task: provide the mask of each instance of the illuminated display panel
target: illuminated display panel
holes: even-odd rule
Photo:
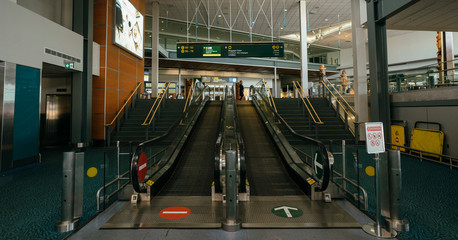
[[[251,57],[284,57],[284,44],[276,42],[270,42],[268,43],[185,43],[177,44],[177,58],[215,58],[222,57],[226,58]]]
[[[142,14],[127,0],[115,0],[114,21],[115,30],[113,38],[114,44],[126,50],[136,56],[142,59],[143,57],[144,44],[143,40],[144,24],[144,18]]]

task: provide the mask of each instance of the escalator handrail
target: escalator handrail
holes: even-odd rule
[[[321,182],[321,186],[318,191],[323,191],[327,189],[330,179],[330,165],[328,156],[328,152],[326,149],[325,145],[320,141],[309,137],[298,133],[293,129],[291,127],[281,116],[279,113],[275,112],[275,111],[269,104],[265,104],[270,110],[280,121],[292,134],[304,140],[313,144],[317,145],[318,148],[322,156],[323,160],[323,181]],[[251,86],[252,90],[253,90],[258,93],[261,97],[263,101],[268,102],[265,98],[254,86]]]
[[[143,191],[138,180],[138,163],[140,156],[143,151],[143,148],[153,144],[165,138],[166,137],[175,129],[180,125],[181,121],[191,110],[191,108],[189,108],[184,112],[182,112],[180,116],[168,130],[162,135],[143,142],[138,145],[131,159],[130,170],[130,180],[134,187],[135,191],[139,193]],[[206,87],[204,87],[197,97],[193,99],[192,103],[188,104],[190,105],[195,104],[202,95]]]

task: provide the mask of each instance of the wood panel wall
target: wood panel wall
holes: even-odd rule
[[[144,60],[137,57],[113,44],[113,39],[114,27],[113,16],[114,0],[94,0],[94,41],[100,44],[100,77],[93,77],[93,104],[92,127],[92,136],[95,141],[105,139],[105,123],[111,122],[128,97],[139,82],[143,82],[144,74]],[[130,1],[145,17],[145,0],[130,0]]]

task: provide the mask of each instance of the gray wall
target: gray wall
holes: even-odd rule
[[[458,158],[458,130],[457,126],[458,116],[458,106],[439,106],[435,107],[392,107],[392,119],[399,120],[404,120],[408,122],[407,138],[410,143],[411,132],[414,127],[416,121],[440,122],[442,126],[442,130],[445,134],[444,147],[444,154],[453,156]],[[435,126],[431,126],[430,125],[431,129],[436,129]],[[420,128],[424,128],[423,124]]]
[[[411,132],[414,127],[416,121],[439,122],[442,126],[442,130],[445,134],[444,147],[444,154],[458,157],[458,87],[448,87],[444,88],[440,88],[420,90],[391,94],[392,103],[391,118],[395,120],[404,120],[408,122],[407,137],[407,141],[410,142]],[[429,126],[433,129],[436,126]],[[421,128],[425,128],[423,124]]]
[[[0,60],[32,67],[42,69],[42,63],[44,62],[63,67],[65,62],[62,58],[45,53],[44,47],[81,59],[81,63],[75,63],[75,70],[82,71],[83,53],[83,37],[80,35],[27,9],[12,2],[1,0],[0,5],[0,33]]]
[[[17,0],[17,4],[34,12],[56,23],[61,24],[61,6],[62,8],[61,0]]]

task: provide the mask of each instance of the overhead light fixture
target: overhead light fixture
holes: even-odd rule
[[[287,12],[287,9],[284,9],[285,12]]]

